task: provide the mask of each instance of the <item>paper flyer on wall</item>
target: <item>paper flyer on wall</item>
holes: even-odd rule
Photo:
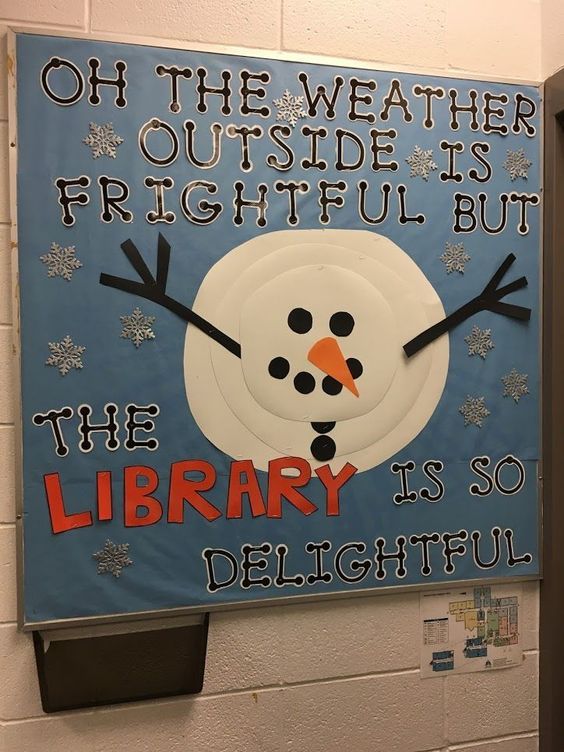
[[[424,593],[420,597],[421,641],[421,678],[442,676],[446,673],[453,674],[512,667],[520,664],[523,660],[520,633],[520,605],[522,601],[522,587],[518,585],[495,585],[457,588]]]

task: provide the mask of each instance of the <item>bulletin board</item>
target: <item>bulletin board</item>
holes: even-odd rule
[[[21,377],[21,622],[24,628],[217,608],[453,582],[539,577],[540,171],[540,94],[536,86],[391,72],[329,63],[20,32],[13,34],[10,62],[11,134]]]

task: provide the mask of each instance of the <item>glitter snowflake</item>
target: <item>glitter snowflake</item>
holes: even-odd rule
[[[529,393],[529,390],[527,384],[528,375],[519,373],[518,373],[514,367],[509,373],[502,377],[501,381],[503,382],[504,388],[503,397],[512,397],[517,404],[521,397]]]
[[[116,147],[122,143],[125,139],[115,134],[112,122],[101,125],[92,122],[89,124],[90,134],[82,141],[92,149],[92,157],[96,159],[103,155],[113,158],[116,158]]]
[[[472,397],[468,395],[462,405],[460,406],[459,411],[464,417],[464,425],[466,426],[472,424],[481,428],[483,421],[491,412],[486,407],[484,401],[484,397]]]
[[[469,356],[479,355],[484,360],[489,351],[494,348],[494,344],[491,338],[491,329],[481,329],[477,326],[473,326],[470,334],[464,338],[466,343],[468,344],[468,352]]]
[[[98,561],[97,570],[98,574],[111,573],[114,577],[119,578],[123,568],[130,566],[133,562],[128,555],[129,544],[114,544],[111,540],[107,539],[103,548],[91,556]]]
[[[299,118],[303,118],[307,117],[307,113],[303,108],[304,96],[293,96],[287,89],[281,98],[273,100],[275,105],[278,110],[277,116],[277,120],[286,121],[293,127],[295,127]]]
[[[47,360],[45,365],[53,366],[59,369],[61,375],[64,376],[73,368],[78,369],[83,369],[82,354],[86,348],[83,346],[75,346],[70,336],[68,334],[61,342],[50,342],[48,343],[51,354]]]
[[[445,264],[446,270],[449,275],[452,271],[457,271],[462,274],[465,272],[465,263],[470,262],[470,256],[466,253],[462,243],[455,244],[446,242],[445,247],[445,252],[440,257],[441,261]]]
[[[81,267],[82,263],[75,257],[75,246],[63,247],[53,241],[50,248],[50,252],[41,256],[40,258],[42,262],[48,265],[48,277],[60,276],[69,281],[71,280],[73,271]]]
[[[416,145],[412,155],[406,158],[406,162],[410,165],[410,177],[415,177],[420,176],[427,182],[431,170],[437,170],[437,164],[432,161],[432,149],[427,150],[423,150],[418,146]]]
[[[131,315],[125,315],[120,317],[123,327],[121,334],[122,338],[130,339],[137,349],[144,340],[154,339],[156,334],[152,331],[151,326],[155,320],[155,316],[145,316],[137,306],[133,311]]]
[[[528,169],[532,164],[532,162],[526,158],[523,148],[513,151],[507,149],[507,157],[503,165],[509,174],[512,181],[519,177],[526,179],[528,178]]]

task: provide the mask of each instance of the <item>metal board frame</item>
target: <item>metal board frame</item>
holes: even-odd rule
[[[95,34],[20,26],[12,26],[8,31],[9,152],[10,182],[12,271],[13,289],[14,375],[17,393],[15,425],[16,429],[16,509],[18,584],[18,625],[24,632],[38,629],[61,630],[78,628],[95,629],[101,625],[133,623],[139,625],[149,624],[155,619],[172,618],[197,613],[317,601],[322,600],[384,595],[390,592],[399,593],[437,589],[439,583],[387,586],[335,593],[296,595],[282,598],[253,600],[235,603],[188,607],[132,613],[41,622],[25,623],[23,611],[23,544],[22,427],[21,418],[19,312],[18,249],[16,180],[17,170],[16,61],[15,46],[16,34],[62,37],[89,41],[112,42],[161,48],[252,57],[261,57],[274,60],[318,64],[331,66],[417,74],[424,76],[439,76],[446,79],[478,80],[484,82],[541,86],[539,81],[519,78],[484,76],[477,74],[418,69],[407,66],[385,65],[378,62],[255,48],[247,48],[195,43],[118,34]],[[469,586],[481,583],[481,579],[471,580],[448,580],[448,586],[463,582]],[[512,581],[519,582],[543,578],[542,568],[539,576],[512,577]],[[539,473],[541,485],[545,470],[539,462]],[[492,584],[507,580],[502,577],[487,580]],[[539,521],[539,538],[542,538],[542,526]],[[546,442],[547,434],[546,429],[542,435]],[[539,539],[539,551],[543,543]],[[545,410],[544,421],[548,417]],[[542,487],[540,497],[542,507]]]
[[[540,752],[551,752],[561,747],[564,736],[564,691],[562,680],[564,669],[564,652],[562,638],[562,625],[564,621],[564,550],[560,534],[564,526],[563,486],[564,482],[564,434],[562,428],[564,421],[564,403],[562,386],[564,382],[564,353],[562,347],[562,336],[564,317],[564,299],[562,293],[564,281],[564,215],[562,209],[564,205],[564,70],[559,70],[544,83],[544,298],[543,439],[543,478],[544,516],[543,579],[540,590],[540,657],[539,740]]]

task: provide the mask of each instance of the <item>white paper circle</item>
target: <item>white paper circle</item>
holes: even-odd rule
[[[300,230],[269,233],[255,238],[231,251],[212,268],[202,283],[193,309],[242,344],[241,360],[193,327],[187,327],[184,362],[187,398],[196,422],[209,440],[233,458],[251,458],[257,468],[267,470],[268,461],[283,454],[304,457],[315,467],[325,463],[312,458],[311,443],[318,435],[311,423],[335,422],[329,435],[336,445],[336,455],[329,463],[335,472],[348,460],[361,471],[374,467],[407,445],[426,425],[442,394],[448,369],[448,337],[442,337],[408,360],[402,350],[403,344],[446,315],[436,292],[416,264],[391,240],[367,231],[345,230]],[[327,336],[335,338],[345,358],[356,358],[362,365],[363,373],[356,381],[358,397],[344,387],[338,395],[327,395],[322,388],[324,373],[306,359],[312,344]],[[334,336],[330,329],[330,317],[341,310],[352,314],[355,327],[347,337]],[[288,314],[296,307],[310,312],[313,322],[310,331],[298,335],[288,327]],[[282,357],[289,363],[289,374],[283,379],[271,377],[267,367],[274,357]],[[302,371],[315,378],[315,389],[306,395],[295,390],[294,376]]]

